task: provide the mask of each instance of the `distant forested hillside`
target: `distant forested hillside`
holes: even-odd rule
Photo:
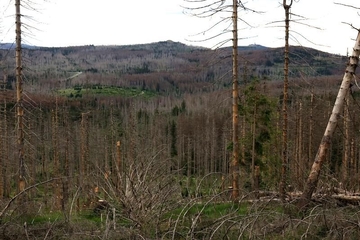
[[[102,85],[120,87],[130,87],[153,91],[162,94],[208,92],[225,88],[230,85],[231,73],[231,48],[225,48],[214,50],[186,45],[178,42],[166,41],[148,44],[121,46],[84,46],[57,48],[24,48],[23,52],[24,58],[24,70],[27,81],[27,86],[29,91],[43,92],[76,86],[93,85]],[[253,78],[270,81],[282,80],[283,71],[283,48],[268,48],[261,46],[251,45],[247,47],[239,47],[240,72],[242,72],[241,83]],[[330,54],[312,49],[300,47],[290,47],[290,76],[294,78],[310,78],[322,76],[328,76],[341,74],[347,58],[341,56]],[[0,49],[0,56],[3,62],[0,70],[9,73],[8,80],[13,82],[15,78],[13,73],[14,57],[14,49]],[[71,77],[80,72],[76,78]]]

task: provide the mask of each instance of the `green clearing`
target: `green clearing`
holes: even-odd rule
[[[135,97],[142,97],[146,99],[149,98],[153,97],[157,95],[155,92],[146,90],[142,90],[135,88],[126,88],[110,86],[94,85],[92,86],[87,87],[81,86],[76,86],[72,88],[62,89],[58,90],[58,93],[63,96],[65,96],[71,98],[80,98],[84,96],[90,96],[94,95],[103,96],[112,96]]]

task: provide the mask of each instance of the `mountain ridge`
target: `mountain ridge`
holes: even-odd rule
[[[141,48],[151,48],[152,46],[163,45],[168,47],[175,46],[181,46],[184,48],[192,49],[215,50],[222,49],[226,49],[233,48],[230,46],[222,47],[217,49],[213,49],[201,46],[194,45],[190,45],[180,42],[169,40],[165,40],[167,41],[162,41],[146,43],[136,44],[112,45],[92,45],[94,44],[86,45],[62,46],[54,46],[50,47],[33,45],[27,44],[22,44],[23,49],[52,49],[81,48],[86,47],[109,48],[134,48],[132,49]],[[250,44],[248,45],[243,45],[237,47],[239,51],[257,50],[276,49],[281,49],[285,47],[268,47],[263,45],[255,44]],[[0,43],[0,49],[4,50],[15,49],[16,46],[15,43]],[[327,52],[313,48],[300,46],[296,45],[297,46],[289,46],[292,47],[296,47],[315,50],[316,51],[333,55],[341,56],[339,54],[335,54]]]
[[[31,47],[23,49],[24,68],[27,78],[31,83],[40,87],[49,89],[69,87],[87,84],[137,88],[166,93],[172,92],[191,93],[202,91],[213,91],[217,89],[227,88],[231,83],[232,60],[232,47],[225,47],[213,50],[208,48],[187,45],[183,43],[169,40],[145,44],[102,46],[89,45],[65,47]],[[283,73],[284,51],[283,47],[273,48],[253,44],[248,46],[239,46],[239,71],[244,74],[246,72],[248,79],[256,78],[269,81],[281,80]],[[295,46],[290,46],[290,77],[294,78],[304,76],[311,77],[337,75],[343,73],[346,62],[345,57],[308,48]],[[14,54],[8,53],[16,49],[0,49],[0,58],[3,62],[0,66],[0,71],[9,73],[8,80],[14,82],[15,77],[10,68],[15,70],[15,63]],[[69,81],[69,76],[76,71],[84,73]],[[55,84],[61,82],[60,86]]]

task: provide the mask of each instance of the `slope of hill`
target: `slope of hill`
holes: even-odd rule
[[[231,82],[231,48],[224,48],[213,50],[205,48],[190,46],[177,42],[168,41],[147,44],[120,46],[80,46],[56,48],[33,47],[23,49],[24,63],[24,70],[27,81],[35,91],[45,91],[77,85],[105,85],[123,87],[134,87],[168,94],[172,92],[181,93],[207,92],[227,87]],[[290,77],[310,77],[328,75],[336,75],[342,73],[346,62],[345,57],[318,51],[314,49],[299,47],[290,47]],[[239,67],[241,72],[246,72],[246,77],[250,79],[255,77],[260,79],[277,80],[282,78],[283,70],[283,48],[271,48],[255,45],[239,47]],[[2,62],[0,70],[9,73],[8,81],[14,81],[15,77],[11,72],[15,67],[13,48],[8,49],[0,49],[0,55]],[[75,74],[79,76],[75,78],[68,78]]]

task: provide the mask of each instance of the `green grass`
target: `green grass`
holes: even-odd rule
[[[238,205],[237,205],[233,203],[230,202],[226,203],[211,203],[205,204],[201,203],[192,205],[187,206],[189,207],[178,208],[170,212],[165,215],[165,219],[171,216],[173,217],[177,217],[181,214],[187,216],[192,216],[201,213],[201,214],[203,218],[212,219],[216,219],[227,214],[232,212],[235,213],[239,214],[239,216],[247,214],[249,210],[249,204],[247,203],[242,203]]]
[[[45,212],[47,213],[43,213],[32,216],[28,214],[26,214],[22,216],[20,216],[20,218],[23,222],[27,222],[29,224],[33,225],[37,225],[46,223],[50,223],[63,220],[64,219],[64,215],[62,213],[58,212]]]
[[[115,96],[134,97],[138,97],[149,98],[153,97],[157,95],[155,92],[146,90],[142,90],[134,88],[126,88],[110,86],[106,86],[94,85],[95,86],[86,87],[76,86],[72,88],[70,88],[58,90],[58,93],[63,96],[66,96],[72,98],[80,98],[84,96],[94,95],[105,96]]]

